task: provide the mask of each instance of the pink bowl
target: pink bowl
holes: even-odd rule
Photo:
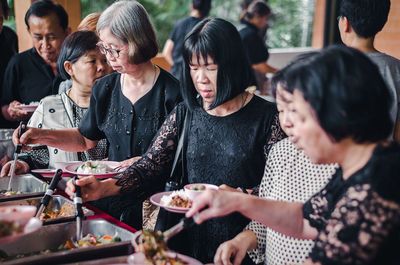
[[[200,183],[195,183],[191,184],[188,184],[184,186],[184,189],[186,194],[189,198],[189,199],[193,201],[194,199],[204,191],[207,190],[217,190],[218,188],[218,186],[212,184]]]
[[[34,216],[37,210],[36,206],[28,205],[13,205],[9,206],[1,206],[0,209],[0,220],[3,220],[11,222],[17,222],[22,225],[26,224],[30,218]]]

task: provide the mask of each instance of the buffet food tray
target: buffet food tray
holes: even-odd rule
[[[42,253],[3,262],[2,264],[59,264],[117,256],[129,255],[133,253],[133,248],[130,241],[134,234],[126,230],[101,219],[94,220],[88,220],[83,222],[83,235],[90,233],[94,235],[113,235],[117,232],[122,241],[120,242],[91,247],[58,251],[59,252]],[[47,250],[56,250],[59,246],[64,244],[66,240],[71,239],[76,233],[76,227],[75,222],[62,223],[42,227],[37,231],[5,245],[0,246],[0,251],[5,252],[10,258],[19,254],[26,255]]]
[[[70,206],[68,209],[68,214],[66,214],[70,216],[65,216],[48,219],[44,220],[44,225],[52,224],[57,223],[74,221],[75,217],[74,206],[72,201],[59,195],[53,196],[45,210],[45,213],[50,211],[55,212],[60,212],[61,207],[67,202]],[[39,208],[41,197],[34,197],[32,198],[28,198],[24,199],[0,202],[0,206],[13,205],[33,205]],[[90,210],[83,206],[83,209],[85,216],[91,216],[95,214],[92,210]]]
[[[43,196],[47,188],[47,184],[30,174],[25,174],[27,175],[22,175],[14,176],[11,185],[12,191],[21,192],[18,194],[8,196],[0,195],[0,202],[5,201],[22,199],[23,198]],[[4,177],[0,179],[0,190],[7,190],[10,177]]]

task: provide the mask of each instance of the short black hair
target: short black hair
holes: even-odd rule
[[[391,3],[390,4],[390,0],[342,0],[339,11],[339,17],[346,17],[357,35],[361,37],[366,38],[374,37],[377,33],[381,31],[387,21]]]
[[[229,22],[219,18],[206,18],[197,24],[185,37],[182,54],[184,59],[184,73],[182,89],[182,95],[189,108],[199,104],[196,100],[197,93],[190,75],[190,65],[192,62],[192,55],[196,55],[198,59],[202,57],[206,60],[209,55],[218,66],[217,81],[217,88],[215,101],[210,106],[210,110],[232,99],[244,91],[250,84],[253,76],[252,69],[247,59],[245,51],[239,34],[236,28]]]
[[[98,43],[99,39],[96,33],[92,31],[76,31],[68,36],[64,41],[61,48],[60,53],[57,60],[57,69],[62,78],[66,80],[71,78],[67,72],[64,67],[64,61],[69,61],[74,64],[80,57],[84,55],[88,52],[92,50],[96,50],[97,48],[96,44]]]
[[[40,1],[33,2],[27,11],[25,15],[25,22],[28,29],[30,28],[29,23],[29,19],[31,15],[38,17],[44,17],[49,15],[53,12],[57,17],[59,21],[59,25],[61,26],[64,31],[68,28],[68,15],[64,8],[59,4],[55,3],[50,0],[38,0]]]
[[[337,142],[348,137],[359,143],[376,142],[387,139],[393,128],[393,123],[390,118],[391,95],[376,65],[363,53],[355,49],[343,46],[331,46],[319,52],[304,62],[290,69],[286,75],[287,81],[287,90],[292,93],[296,88],[302,92],[304,98],[312,107],[322,128]]]
[[[192,0],[192,2],[193,8],[199,11],[202,17],[206,17],[208,16],[211,9],[211,0]]]

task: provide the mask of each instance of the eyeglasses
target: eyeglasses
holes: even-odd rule
[[[107,48],[102,45],[98,43],[96,45],[99,49],[100,52],[105,55],[108,53],[113,59],[119,58],[120,52],[127,49],[128,47],[121,49]]]

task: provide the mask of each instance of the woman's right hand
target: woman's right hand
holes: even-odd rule
[[[15,169],[15,175],[19,175],[24,174],[29,172],[30,168],[28,164],[26,162],[17,160],[16,162]],[[14,162],[13,160],[8,162],[2,167],[0,177],[4,177],[9,176],[11,175],[11,171],[12,163]]]
[[[20,128],[18,126],[18,128],[14,130],[12,138],[14,145],[20,144],[21,143],[25,145],[28,144],[38,144],[39,142],[40,137],[43,130],[41,129],[31,127],[27,127],[24,129],[25,131],[21,136],[21,138],[18,137]]]
[[[116,180],[112,179],[102,180],[104,181],[99,181],[96,177],[92,176],[87,176],[89,177],[84,177],[80,178],[76,181],[76,185],[81,186],[82,199],[84,202],[97,200],[106,197],[118,194],[119,188],[115,184]],[[73,183],[72,179],[67,182],[67,186],[65,190],[72,200],[74,197],[75,187]]]

